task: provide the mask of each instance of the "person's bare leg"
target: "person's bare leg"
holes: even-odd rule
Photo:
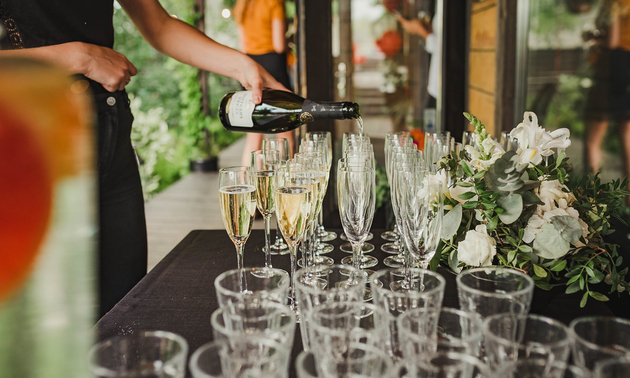
[[[261,149],[263,134],[257,133],[246,133],[246,143],[243,151],[242,158],[242,166],[251,166],[251,152],[257,150]]]
[[[603,155],[601,147],[607,129],[608,123],[608,119],[590,121],[587,125],[587,129],[586,150],[588,167],[592,168],[595,173],[600,169]]]

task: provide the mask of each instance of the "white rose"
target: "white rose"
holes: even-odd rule
[[[459,261],[463,262],[467,265],[472,266],[490,266],[496,254],[496,241],[488,235],[486,225],[477,225],[476,230],[469,230],[466,234],[465,239],[458,244],[458,257]]]

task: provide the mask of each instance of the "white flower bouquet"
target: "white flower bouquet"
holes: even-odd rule
[[[438,163],[448,174],[450,183],[449,191],[444,202],[446,211],[441,242],[432,264],[442,263],[458,274],[463,269],[482,266],[499,265],[519,270],[531,275],[537,286],[547,290],[556,285],[566,285],[565,292],[569,294],[582,291],[581,307],[585,305],[589,297],[601,301],[609,300],[607,294],[626,291],[630,288],[625,277],[629,269],[623,267],[623,259],[617,251],[618,246],[605,242],[605,236],[613,232],[610,221],[614,217],[621,219],[618,212],[623,206],[624,197],[628,195],[626,178],[602,184],[598,175],[570,178],[572,168],[563,151],[571,144],[569,130],[561,129],[550,132],[539,126],[536,115],[527,111],[522,122],[509,135],[518,142],[518,148],[507,151],[487,133],[480,121],[468,113],[464,114],[475,128],[476,145],[470,145],[441,159]],[[611,286],[605,295],[601,292],[602,282]]]

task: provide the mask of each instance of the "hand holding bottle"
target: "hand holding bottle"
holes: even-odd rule
[[[246,58],[250,61],[246,63],[242,71],[242,77],[238,80],[244,88],[252,91],[252,99],[255,104],[260,104],[262,100],[262,92],[263,88],[267,88],[288,91],[288,89],[278,82],[260,65],[249,58]]]

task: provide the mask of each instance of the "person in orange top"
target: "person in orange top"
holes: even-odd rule
[[[623,162],[625,174],[630,177],[630,0],[605,0],[596,23],[600,37],[596,42],[592,57],[594,72],[594,84],[590,91],[586,106],[587,132],[586,145],[588,166],[595,171],[600,170],[603,156],[601,146],[611,119],[617,121],[617,127],[623,151]]]
[[[287,69],[286,43],[285,36],[286,26],[284,0],[237,0],[234,10],[234,14],[238,29],[239,40],[241,51],[245,53],[264,68],[280,83],[288,89],[292,88]],[[242,157],[242,165],[250,166],[251,152],[261,148],[263,134],[255,133],[247,133],[245,146]],[[293,131],[279,134],[279,136],[289,139],[291,151],[293,149]]]

